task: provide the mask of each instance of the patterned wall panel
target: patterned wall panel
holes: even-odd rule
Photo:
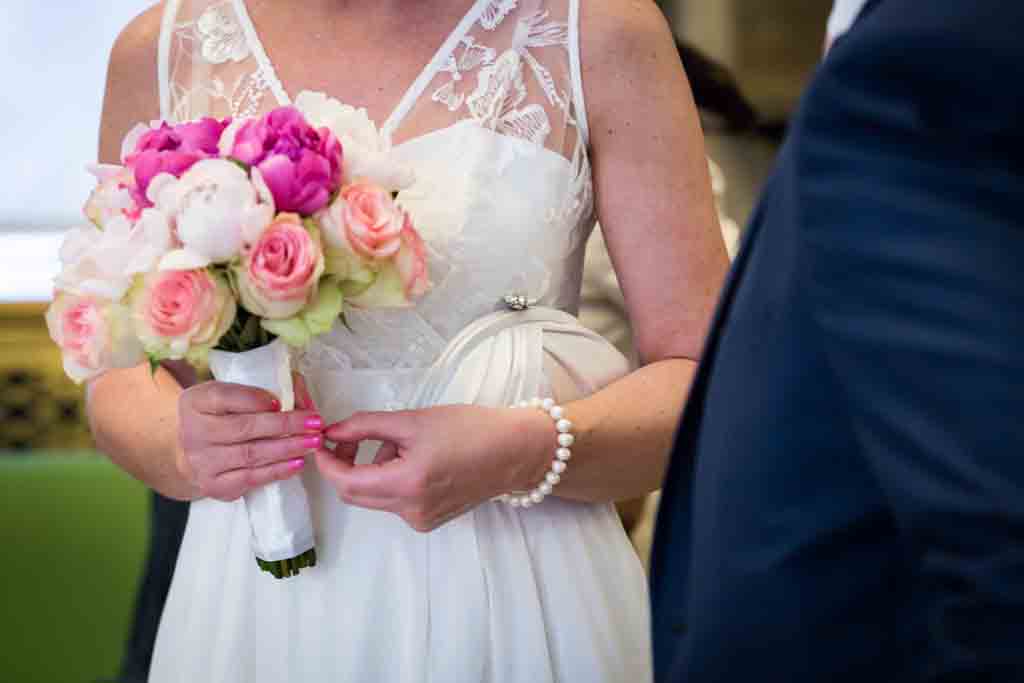
[[[13,451],[27,454],[35,449],[59,450],[89,448],[93,443],[84,418],[84,389],[73,384],[63,373],[59,352],[49,339],[43,319],[44,304],[0,304],[0,424],[0,451]]]

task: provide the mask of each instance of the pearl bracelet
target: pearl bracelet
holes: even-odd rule
[[[555,421],[558,447],[553,460],[544,480],[535,488],[523,494],[504,494],[497,499],[514,507],[528,508],[543,501],[546,496],[551,494],[554,487],[559,483],[572,455],[570,448],[576,439],[571,432],[573,425],[571,421],[565,418],[564,408],[556,404],[553,399],[534,398],[528,401],[521,401],[513,407],[520,408],[531,407],[541,409]]]

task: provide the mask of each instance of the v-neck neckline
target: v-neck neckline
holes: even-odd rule
[[[428,85],[487,7],[493,0],[475,0],[430,60],[422,69],[404,93],[383,123],[379,125],[380,130],[390,135],[398,127],[421,94]],[[248,44],[270,89],[281,106],[292,105],[292,98],[281,82],[261,40],[246,6],[245,0],[232,0],[236,14],[240,22]]]

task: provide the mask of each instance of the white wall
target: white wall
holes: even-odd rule
[[[49,280],[56,267],[54,230],[63,230],[81,220],[80,207],[93,184],[83,165],[96,160],[99,119],[110,47],[123,25],[152,4],[152,0],[2,0],[0,28],[0,148],[3,152],[0,168],[0,301],[45,298],[50,290]]]

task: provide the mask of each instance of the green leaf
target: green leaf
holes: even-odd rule
[[[262,319],[261,324],[263,329],[276,335],[293,347],[306,346],[312,337],[328,332],[341,312],[345,300],[340,287],[334,278],[325,278],[321,283],[314,301],[298,315],[282,320]]]
[[[405,294],[404,286],[397,268],[392,264],[385,264],[377,274],[371,285],[355,293],[347,291],[343,285],[343,290],[349,303],[366,308],[405,307],[411,305]]]
[[[266,319],[262,320],[261,325],[268,331],[282,339],[289,345],[295,347],[301,347],[307,344],[311,338],[309,331],[305,323],[299,315],[288,319],[280,320],[274,320]]]
[[[320,284],[316,298],[312,305],[306,309],[302,315],[310,332],[314,336],[326,333],[333,327],[334,322],[340,314],[344,303],[344,296],[338,283],[332,278],[325,278]]]

